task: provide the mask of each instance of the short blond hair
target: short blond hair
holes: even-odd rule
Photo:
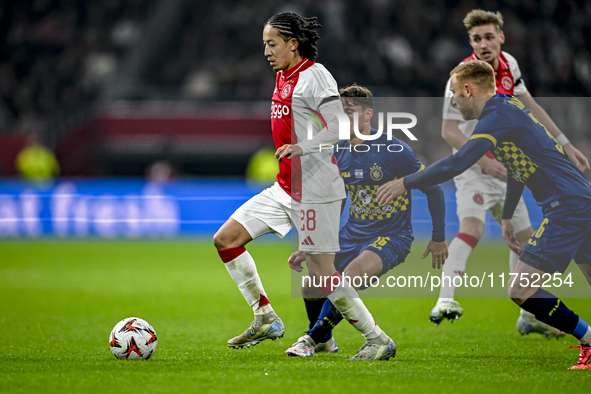
[[[481,9],[476,9],[469,12],[466,16],[463,21],[465,27],[468,32],[475,27],[490,24],[494,24],[498,32],[502,31],[504,22],[503,21],[503,15],[499,12],[486,11]]]
[[[450,73],[451,76],[456,75],[456,78],[461,82],[471,81],[486,90],[495,92],[496,88],[495,75],[494,70],[490,64],[481,60],[471,60],[461,64],[454,68]]]

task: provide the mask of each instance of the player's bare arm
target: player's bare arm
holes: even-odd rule
[[[445,261],[449,255],[446,241],[438,242],[430,240],[425,251],[422,256],[423,259],[427,257],[431,252],[432,258],[432,267],[439,269],[443,266]]]
[[[459,149],[469,140],[460,130],[458,126],[459,121],[451,119],[444,119],[442,122],[442,137],[447,143],[456,149]],[[477,163],[486,173],[502,181],[506,181],[507,172],[505,167],[495,159],[484,155]]]
[[[517,95],[520,99],[531,112],[546,128],[552,135],[563,146],[564,151],[572,162],[582,171],[591,168],[588,159],[575,147],[568,140],[552,120],[545,110],[538,104],[528,91],[523,94]]]
[[[302,272],[303,268],[301,263],[305,261],[306,255],[304,251],[297,251],[292,253],[288,259],[288,263],[291,269],[297,272]]]
[[[277,149],[277,150],[275,154],[275,158],[279,161],[286,157],[287,158],[291,158],[295,156],[302,156],[303,152],[301,148],[297,145],[293,144],[286,144]]]
[[[517,254],[521,255],[522,251],[522,248],[515,235],[513,223],[511,219],[502,219],[502,234],[505,241],[511,250]]]
[[[400,178],[386,183],[379,187],[377,194],[377,200],[379,204],[384,205],[398,196],[403,194],[407,191],[404,186],[403,181],[404,178]]]

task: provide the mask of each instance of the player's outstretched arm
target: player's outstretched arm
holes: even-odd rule
[[[377,201],[382,205],[411,189],[415,189],[444,182],[462,173],[476,163],[487,151],[493,147],[493,142],[485,138],[478,138],[469,141],[455,154],[439,161],[431,165],[424,170],[384,184],[377,190]]]
[[[451,119],[444,119],[442,122],[442,136],[445,141],[454,148],[459,150],[469,139],[460,131],[459,126],[459,121]],[[486,173],[504,182],[506,179],[507,171],[505,167],[490,154],[487,154],[479,159],[477,163]]]
[[[550,133],[564,149],[565,153],[574,164],[582,171],[591,168],[588,159],[572,144],[555,124],[547,113],[535,100],[527,90],[525,93],[517,96],[521,99],[524,104],[531,112],[546,128]]]
[[[429,212],[432,218],[433,228],[432,240],[429,243],[422,257],[425,258],[431,253],[432,257],[432,262],[433,268],[441,268],[448,256],[448,249],[445,240],[445,196],[443,190],[440,185],[436,185],[432,186],[427,186],[419,189],[427,196]]]
[[[503,237],[511,250],[520,255],[522,251],[522,248],[517,239],[514,233],[512,218],[524,189],[525,184],[518,181],[510,177],[507,179],[507,189],[502,215],[502,229]]]

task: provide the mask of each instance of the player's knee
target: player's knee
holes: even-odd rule
[[[482,238],[484,230],[484,223],[478,219],[470,217],[461,220],[460,233],[466,234],[475,238],[477,242]]]
[[[477,240],[475,241],[480,241],[483,235],[483,229],[477,228],[472,228],[467,231],[467,234],[475,238]]]
[[[311,286],[304,285],[301,289],[302,297],[306,299],[315,299],[322,295],[321,291],[319,289],[311,287]]]
[[[213,242],[215,246],[218,250],[227,249],[232,247],[232,238],[228,232],[222,229],[220,229],[214,234],[213,238]]]

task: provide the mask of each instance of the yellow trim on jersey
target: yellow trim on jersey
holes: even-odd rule
[[[424,164],[422,162],[421,165],[419,169],[416,171],[419,172],[425,169],[426,168]]]
[[[485,138],[493,142],[493,143],[496,148],[497,143],[497,139],[492,136],[488,134],[473,134],[470,138],[470,140],[478,138]]]

